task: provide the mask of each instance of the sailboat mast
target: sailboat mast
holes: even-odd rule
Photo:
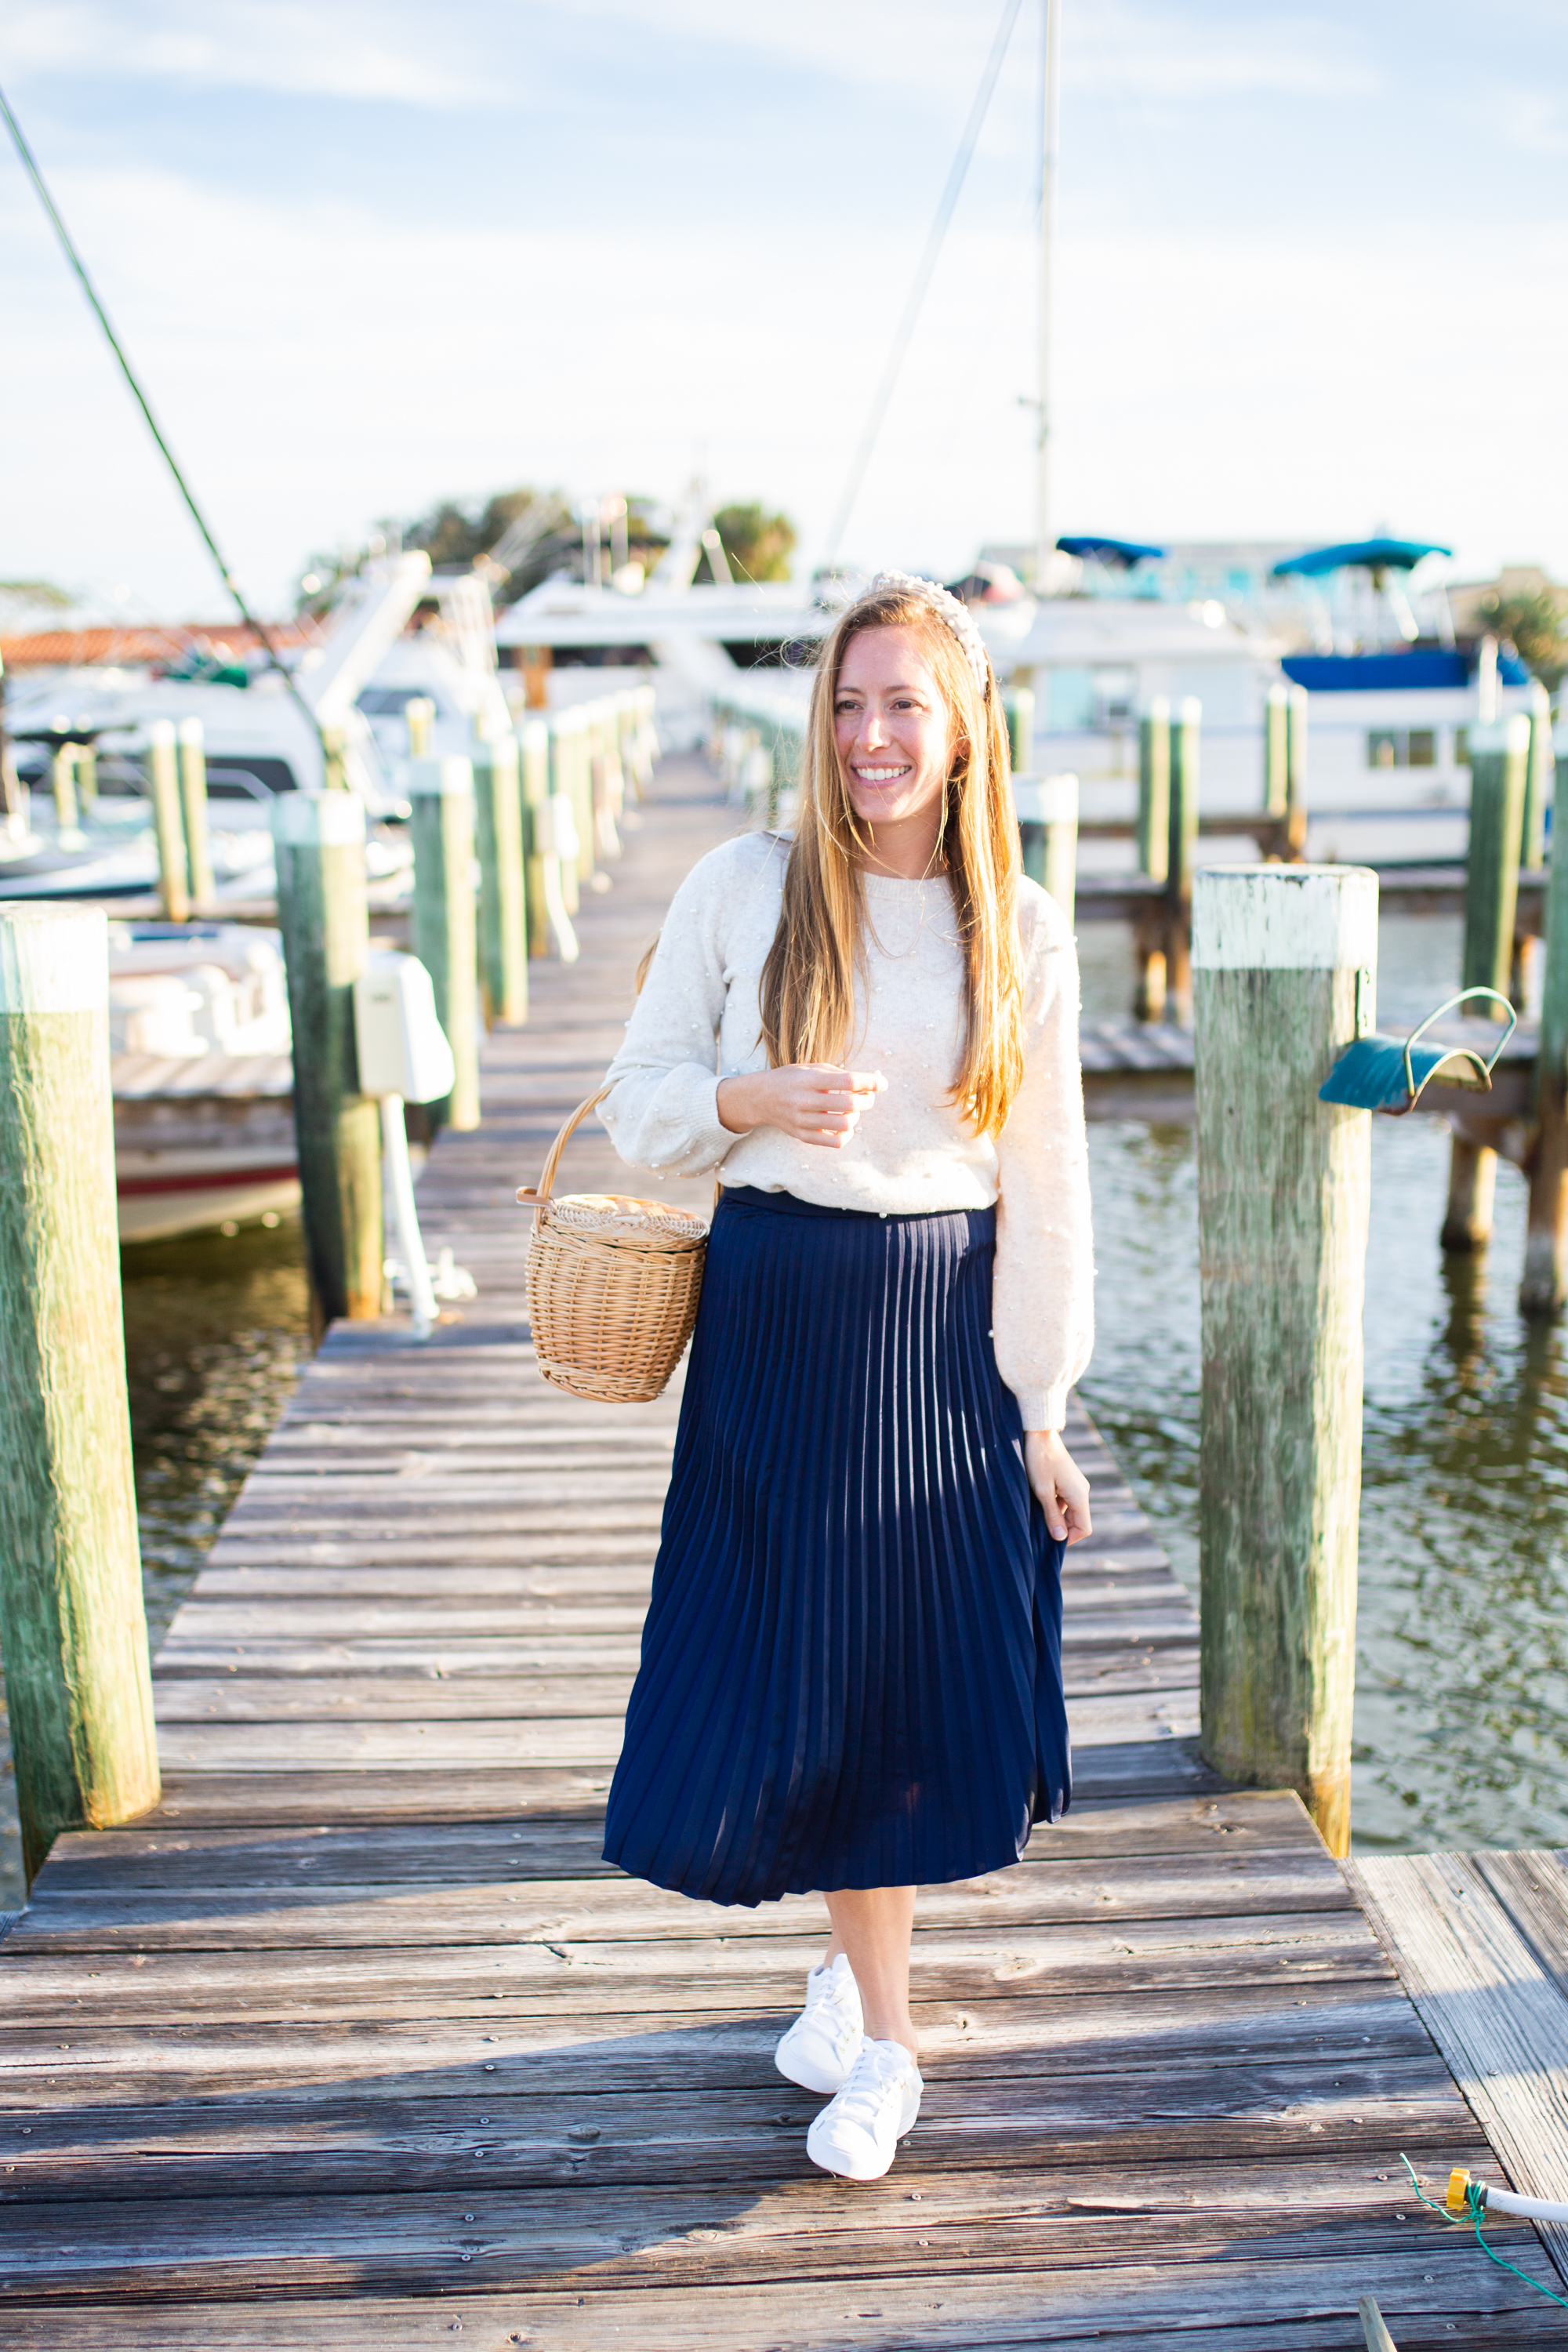
[[[1051,264],[1058,138],[1060,0],[1042,0],[1041,169],[1041,199],[1039,259],[1038,368],[1037,509],[1035,584],[1038,590],[1045,586],[1055,537],[1050,514],[1049,442],[1050,428],[1049,382],[1051,310]]]

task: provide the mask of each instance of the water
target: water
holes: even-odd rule
[[[1366,1380],[1352,1816],[1356,1849],[1568,1844],[1568,1342],[1563,1327],[1528,1328],[1516,1311],[1527,1206],[1522,1177],[1500,1168],[1494,1242],[1479,1258],[1446,1259],[1436,1241],[1447,1189],[1448,1134],[1438,1120],[1418,1118],[1373,1120],[1373,1198],[1365,1317]],[[1191,1128],[1091,1127],[1098,1272],[1097,1349],[1082,1391],[1184,1578],[1195,1591],[1199,1358],[1195,1159]],[[1457,919],[1385,919],[1380,940],[1380,1006],[1384,1016],[1415,1017],[1451,992],[1460,947]],[[1131,988],[1131,950],[1120,927],[1097,926],[1083,938],[1087,1016],[1124,1010]]]
[[[1563,1330],[1527,1330],[1514,1308],[1523,1248],[1524,1188],[1514,1171],[1500,1171],[1496,1239],[1480,1260],[1445,1261],[1436,1243],[1447,1182],[1447,1133],[1435,1119],[1374,1120],[1353,1808],[1358,1848],[1568,1844],[1568,1355]],[[306,1286],[297,1225],[127,1252],[124,1279],[132,1415],[149,1621],[155,1645],[290,1392],[308,1349]],[[1091,1128],[1099,1283],[1099,1342],[1084,1392],[1185,1580],[1195,1587],[1199,1367],[1195,1171],[1191,1129]],[[1382,926],[1380,993],[1384,1014],[1415,1017],[1450,992],[1459,959],[1457,920],[1392,917]],[[1123,1012],[1131,998],[1131,945],[1121,926],[1092,925],[1081,936],[1088,1018]],[[0,1910],[20,1899],[17,1846],[8,1780],[0,1793]]]

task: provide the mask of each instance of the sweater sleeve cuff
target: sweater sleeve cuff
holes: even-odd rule
[[[692,1144],[683,1157],[700,1171],[716,1168],[742,1137],[723,1125],[718,1114],[717,1097],[720,1076],[705,1073],[694,1092],[691,1108],[697,1121]]]
[[[1067,1405],[1070,1383],[1063,1382],[1051,1388],[1016,1392],[1024,1431],[1058,1432],[1065,1426]]]

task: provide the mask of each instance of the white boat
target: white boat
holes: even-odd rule
[[[358,697],[429,586],[429,560],[417,552],[372,564],[346,586],[321,642],[300,655],[290,669],[299,700],[275,671],[258,670],[247,686],[153,676],[150,671],[82,667],[49,670],[12,682],[5,716],[22,782],[30,788],[27,831],[0,841],[0,895],[15,898],[112,897],[147,893],[157,887],[157,860],[143,767],[154,722],[200,720],[205,756],[215,879],[218,902],[270,898],[275,892],[269,813],[275,793],[322,786],[321,727],[335,728],[342,736],[347,780],[374,820],[403,814],[398,778],[388,771]],[[49,786],[52,758],[63,744],[94,746],[97,793],[64,838]],[[373,877],[384,881],[408,868],[406,844],[384,829],[371,842],[367,860]]]
[[[279,933],[251,927],[208,922],[174,926],[112,921],[110,926],[110,1018],[119,1226],[121,1242],[147,1241],[258,1222],[275,1223],[299,1207],[300,1191],[293,1118],[289,1021]]]

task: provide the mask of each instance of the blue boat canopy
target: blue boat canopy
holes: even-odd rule
[[[1451,556],[1452,549],[1433,543],[1410,542],[1391,539],[1374,539],[1357,542],[1342,543],[1310,551],[1279,562],[1272,567],[1272,576],[1321,576],[1340,569],[1357,567],[1372,570],[1410,570],[1429,555]]]
[[[1058,550],[1078,558],[1097,560],[1129,571],[1142,559],[1161,559],[1166,553],[1164,548],[1096,535],[1060,537],[1056,543]]]
[[[1283,656],[1280,666],[1288,678],[1313,693],[1456,689],[1468,688],[1475,674],[1475,659],[1462,651],[1417,646],[1412,649],[1331,656],[1293,654]],[[1500,684],[1514,687],[1529,685],[1531,674],[1516,656],[1500,650],[1497,672]]]

